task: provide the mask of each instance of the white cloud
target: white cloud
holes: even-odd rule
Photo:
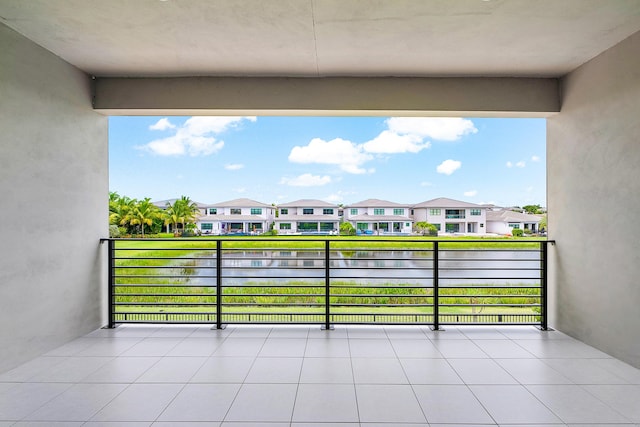
[[[393,117],[386,120],[386,123],[390,131],[402,135],[415,135],[423,138],[428,137],[436,140],[449,141],[455,141],[467,134],[477,133],[477,130],[471,120],[460,118],[447,118],[443,117],[437,118],[413,117]]]
[[[513,167],[513,163],[511,161],[507,161],[506,163],[506,167],[508,168],[512,168]]]
[[[391,131],[385,130],[372,140],[367,142],[362,145],[364,151],[371,153],[382,154],[389,154],[404,153],[408,152],[412,153],[416,153],[424,149],[429,148],[431,144],[428,142],[423,142],[422,136],[409,134],[401,135]]]
[[[149,130],[161,130],[159,131],[170,129],[174,129],[176,126],[171,123],[170,123],[169,119],[165,117],[159,120],[154,124],[149,126]]]
[[[476,190],[472,190],[462,193],[467,197],[473,197],[477,195],[478,191]]]
[[[168,120],[162,119],[152,126],[158,130],[175,129],[175,134],[165,138],[154,140],[142,146],[135,147],[144,150],[149,151],[157,155],[166,156],[179,156],[188,154],[193,157],[211,155],[221,150],[224,146],[224,142],[215,138],[214,135],[218,134],[232,127],[236,127],[245,120],[252,121],[256,121],[256,117],[201,117],[195,116],[186,120],[184,124],[179,127],[172,125]]]
[[[516,163],[516,166],[520,168],[524,168],[526,165],[527,164],[523,161],[520,161]]]
[[[320,186],[325,185],[331,182],[331,177],[327,175],[323,176],[308,174],[303,174],[297,177],[290,178],[286,177],[281,178],[280,183],[291,186],[299,186],[303,187],[316,186]]]
[[[356,145],[350,141],[339,138],[334,139],[330,141],[325,141],[319,138],[313,138],[307,146],[295,146],[291,151],[289,155],[288,160],[294,163],[314,163],[338,165],[343,171],[354,174],[362,174],[368,172],[361,166],[366,162],[373,159],[372,155],[364,152],[362,146]]]
[[[424,181],[420,183],[420,186],[427,187],[433,186],[433,183]]]
[[[539,156],[535,155],[534,154],[531,158],[531,161],[535,162],[539,162],[541,160]]]
[[[244,168],[244,164],[227,164],[223,167],[227,170],[238,170]]]
[[[341,190],[336,193],[327,196],[322,200],[332,203],[339,204],[343,202],[345,197],[345,196],[349,196],[355,194],[355,192],[351,191],[343,191]]]
[[[438,165],[436,169],[438,173],[447,174],[445,175],[450,175],[455,171],[461,167],[461,162],[455,160],[449,159]]]

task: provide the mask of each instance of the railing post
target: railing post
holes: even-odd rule
[[[437,241],[433,241],[433,246],[433,308],[434,322],[433,326],[433,330],[440,330],[439,319],[439,246]]]
[[[325,241],[325,322],[321,329],[329,330],[333,329],[330,320],[331,313],[330,312],[330,242],[327,238]]]
[[[115,328],[115,315],[114,311],[115,293],[115,242],[113,239],[109,239],[108,241],[108,328]]]
[[[222,323],[222,300],[223,296],[222,285],[222,240],[218,239],[216,242],[216,329],[223,329],[226,327]]]
[[[541,322],[540,326],[541,330],[548,330],[548,295],[547,272],[548,264],[547,266],[548,244],[547,240],[540,243],[541,259],[540,273],[541,285],[541,314],[540,318]]]

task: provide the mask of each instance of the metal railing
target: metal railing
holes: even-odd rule
[[[361,238],[311,238],[304,239],[286,238],[102,239],[108,244],[109,328],[121,323],[204,323],[217,325],[262,323],[319,324],[328,329],[334,324],[410,324],[429,325],[438,330],[443,325],[535,325],[547,329],[547,248],[551,241],[505,240],[432,240],[409,238]]]

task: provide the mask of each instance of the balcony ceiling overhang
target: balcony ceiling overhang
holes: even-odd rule
[[[352,0],[135,0],[0,0],[0,21],[83,71],[99,77],[222,76],[247,77],[558,77],[566,74],[632,34],[640,30],[640,0],[386,0],[378,1]]]

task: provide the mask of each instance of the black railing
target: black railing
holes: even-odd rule
[[[217,325],[259,323],[318,324],[329,329],[333,324],[421,324],[438,329],[443,325],[499,324],[504,325],[536,325],[547,329],[547,248],[551,241],[512,240],[430,240],[410,238],[387,239],[381,238],[298,239],[294,238],[184,238],[180,239],[104,239],[108,244],[109,328],[121,323],[208,323]]]

